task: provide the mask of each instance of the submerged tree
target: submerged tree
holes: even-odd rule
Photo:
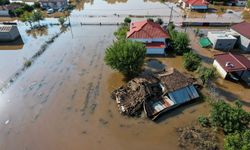
[[[32,22],[33,21],[32,18],[32,13],[25,11],[23,15],[22,14],[20,20],[23,22],[28,22],[31,28],[33,27]]]
[[[176,51],[176,53],[181,55],[186,52],[189,51],[189,46],[188,48],[190,40],[189,39],[187,34],[183,32],[177,32],[176,36],[175,34],[176,38],[175,36],[173,40],[172,38],[174,46],[174,47]]]
[[[40,21],[45,19],[44,18],[44,17],[41,11],[39,10],[37,11],[33,11],[32,14],[32,21],[34,22],[38,22],[38,23],[40,27]]]
[[[231,134],[227,135],[224,142],[224,149],[227,150],[249,150],[250,148],[250,129],[248,129],[242,132],[238,132]]]
[[[58,19],[58,23],[59,22],[62,27],[66,21],[66,18],[65,17],[61,17]]]
[[[106,64],[112,68],[113,69],[117,70],[122,73],[122,74],[128,78],[130,78],[134,76],[139,74],[142,68],[146,54],[146,49],[144,45],[142,43],[125,40],[120,40],[116,42],[108,48],[107,49],[105,53],[105,57],[104,59]]]
[[[127,17],[124,19],[124,23],[130,24],[131,23],[131,19]]]
[[[195,53],[191,51],[191,52],[186,53],[183,55],[184,61],[184,63],[183,64],[185,68],[189,71],[194,71],[198,69],[198,68],[201,64],[201,59],[198,54]]]
[[[207,68],[207,67],[202,66],[198,68],[198,70],[199,76],[203,83],[203,85],[206,85],[210,82],[216,79],[216,74],[214,69]]]
[[[129,26],[126,24],[122,24],[118,29],[116,32],[114,32],[115,37],[119,40],[121,40],[126,39],[127,33],[129,30]]]

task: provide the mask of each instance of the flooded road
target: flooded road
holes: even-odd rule
[[[115,149],[119,150],[132,149],[161,149],[165,147],[172,149],[178,149],[178,138],[175,131],[177,127],[185,125],[195,121],[199,114],[208,112],[207,104],[198,102],[184,106],[174,111],[169,113],[157,124],[142,118],[135,119],[122,116],[118,113],[116,103],[109,97],[112,90],[122,85],[123,79],[119,73],[110,70],[103,62],[104,49],[113,42],[113,33],[117,28],[114,26],[74,26],[71,32],[63,33],[48,49],[5,93],[0,96],[0,150],[14,150],[18,149],[33,150],[53,150],[58,149],[62,150],[103,149]]]

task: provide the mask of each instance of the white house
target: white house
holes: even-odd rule
[[[18,38],[19,36],[20,38],[20,34],[18,29],[17,26],[11,25],[0,25],[0,42],[7,42],[12,41]]]
[[[233,32],[234,32],[240,35],[240,36],[237,43],[240,47],[240,49],[247,51],[250,51],[250,23],[246,22],[243,22],[232,26],[230,30]]]
[[[236,43],[237,39],[237,38],[231,35],[230,32],[216,31],[210,31],[207,36],[209,40],[210,40],[213,45],[213,47],[214,49],[228,51],[233,49]]]
[[[213,65],[215,67],[219,74],[223,79],[232,77],[231,78],[244,81],[248,85],[250,85],[250,60],[249,60],[244,56],[239,54],[225,53],[223,54],[219,54],[215,55],[215,59]]]
[[[140,42],[145,43],[147,49],[147,53],[148,55],[153,54],[163,55],[165,54],[165,50],[167,43],[166,44],[166,39],[169,39],[169,37],[168,33],[164,30],[162,28],[159,24],[153,22],[148,20],[144,21],[132,22],[130,25],[130,29],[128,33],[127,32],[127,37],[128,39]]]
[[[197,10],[207,10],[208,8],[209,3],[205,0],[180,0],[179,2],[181,7],[184,9]]]
[[[9,16],[9,9],[5,6],[0,6],[0,16]]]
[[[41,5],[41,7],[45,8],[49,8],[58,9],[66,7],[68,2],[67,0],[39,0],[39,2]]]

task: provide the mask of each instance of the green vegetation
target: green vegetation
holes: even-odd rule
[[[172,23],[168,25],[167,29],[170,35],[171,40],[171,44],[172,44],[174,48],[176,53],[180,55],[182,55],[187,52],[190,51],[189,44],[190,41],[188,37],[187,33],[183,32],[177,32],[175,29],[175,27]]]
[[[184,64],[185,69],[187,69],[189,71],[194,71],[198,69],[198,68],[201,64],[201,59],[198,54],[195,53],[191,51],[187,53],[186,52],[183,56],[184,60],[183,66]]]
[[[216,77],[217,77],[214,69],[209,68],[202,66],[198,68],[198,71],[199,77],[202,81],[203,85],[206,85],[212,81],[216,79]]]
[[[127,17],[124,19],[124,23],[130,24],[131,23],[131,19]]]
[[[231,134],[227,135],[224,142],[224,149],[227,150],[249,150],[250,148],[250,130],[249,129],[242,132],[238,132]]]
[[[38,23],[40,27],[40,21],[45,19],[44,18],[44,17],[41,11],[39,10],[37,11],[33,11],[32,14],[32,21],[34,22],[38,22]]]
[[[114,34],[117,39],[119,40],[126,39],[127,33],[129,31],[129,27],[128,24],[122,24]]]
[[[19,17],[23,14],[24,14],[25,11],[31,12],[35,9],[33,7],[27,4],[21,3],[12,3],[9,5],[13,5],[12,6],[17,8],[15,9],[10,11],[10,15],[14,16]]]
[[[10,4],[9,0],[0,0],[0,5],[3,5]]]
[[[31,66],[32,62],[30,60],[26,60],[24,63],[24,67],[27,68]]]
[[[120,40],[116,42],[108,48],[106,49],[105,56],[104,61],[105,59],[105,63],[113,69],[117,70],[122,73],[122,74],[128,78],[132,77],[139,74],[143,66],[146,53],[146,49],[144,45],[142,43],[124,40]]]
[[[33,8],[34,7],[36,9],[42,8],[41,7],[41,6],[39,2],[34,2]]]
[[[210,125],[208,117],[201,115],[198,119],[198,121],[202,127],[209,127]]]
[[[33,22],[32,17],[32,13],[25,11],[27,12],[25,12],[21,15],[20,20],[23,22],[28,22],[31,28],[33,27],[32,22]]]
[[[247,5],[248,8],[250,8],[250,0],[248,0]]]
[[[60,17],[59,19],[58,17],[58,22],[59,22],[62,27],[66,21],[66,18],[64,17]]]
[[[218,127],[222,128],[225,133],[228,134],[228,133],[241,132],[248,128],[250,121],[250,114],[242,109],[242,104],[238,101],[235,102],[235,106],[231,106],[223,101],[221,100],[219,100],[219,101],[213,104],[212,105],[212,109],[210,115],[211,124],[216,127]]]

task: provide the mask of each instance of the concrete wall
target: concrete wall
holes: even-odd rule
[[[165,49],[163,48],[147,48],[146,54],[151,55],[164,55],[165,53]]]
[[[0,10],[0,16],[9,16],[9,10]]]
[[[247,51],[250,51],[250,39],[249,39],[245,37],[239,33],[232,29],[230,29],[230,30],[239,34],[240,36],[238,43],[239,43],[240,49]]]
[[[158,42],[162,42],[166,44],[165,39],[164,38],[160,38],[148,39],[140,39],[128,38],[134,41],[136,41],[146,43]]]
[[[236,38],[234,39],[229,38],[231,39],[226,38],[224,39],[219,38],[215,35],[210,32],[208,32],[208,36],[207,36],[211,42],[212,42],[213,46],[214,49],[228,51],[233,49],[236,43],[237,39]]]
[[[213,65],[216,69],[220,76],[224,79],[226,78],[227,74],[227,73],[222,67],[216,60],[214,60]]]

